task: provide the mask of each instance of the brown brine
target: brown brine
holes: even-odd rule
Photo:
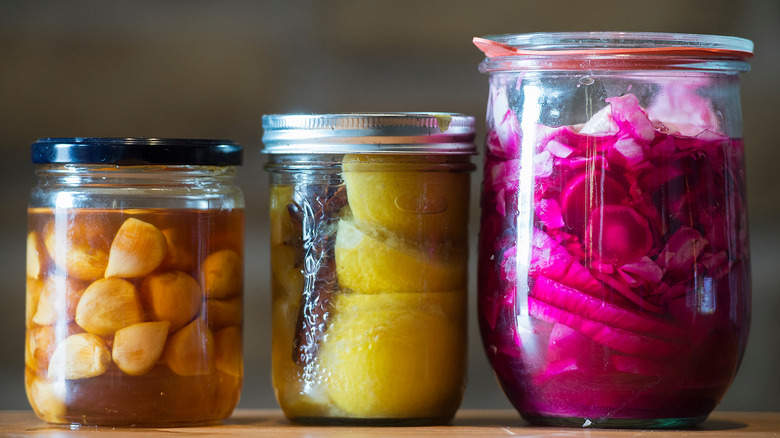
[[[157,424],[215,420],[228,416],[238,402],[243,374],[241,330],[244,210],[223,211],[146,209],[126,210],[55,210],[39,208],[29,210],[27,281],[26,384],[31,403],[40,416],[50,422],[81,422],[97,424]],[[110,266],[116,273],[112,276],[105,273]]]

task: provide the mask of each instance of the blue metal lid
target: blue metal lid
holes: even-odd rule
[[[122,166],[155,164],[162,165],[193,165],[230,166],[242,164],[243,150],[241,146],[229,140],[203,139],[141,138],[128,137],[124,138],[73,137],[71,138],[43,138],[32,144],[32,162],[36,164],[109,164]]]

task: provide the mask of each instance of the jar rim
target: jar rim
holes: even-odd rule
[[[474,43],[487,57],[480,65],[480,72],[517,69],[547,69],[580,70],[588,68],[597,69],[687,69],[748,71],[750,67],[746,61],[753,55],[753,42],[747,39],[731,36],[679,33],[645,32],[550,32],[494,35],[473,38]]]
[[[108,164],[124,166],[156,164],[163,165],[190,165],[227,166],[242,165],[243,149],[239,144],[229,140],[210,139],[116,137],[54,137],[40,139],[33,143],[31,148],[33,164]]]
[[[265,154],[338,154],[361,153],[388,154],[454,154],[471,155],[476,154],[474,117],[456,113],[412,112],[379,112],[375,113],[340,113],[320,114],[308,113],[270,114],[262,116],[264,148],[260,151]]]

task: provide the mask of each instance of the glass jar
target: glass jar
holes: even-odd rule
[[[263,118],[265,153],[271,154],[266,168],[271,176],[272,376],[277,399],[287,417],[296,422],[355,424],[426,424],[447,422],[454,414],[462,399],[466,361],[468,222],[470,173],[474,168],[468,157],[474,153],[474,118],[456,114],[393,113],[382,114],[268,115]]]
[[[229,416],[239,400],[243,376],[242,342],[244,202],[242,192],[232,183],[238,166],[242,162],[242,147],[226,141],[140,138],[43,138],[32,145],[32,158],[39,180],[31,195],[28,209],[25,380],[28,399],[37,415],[46,422],[90,425],[165,426],[211,423]]]
[[[546,425],[608,427],[683,427],[701,422],[716,407],[734,377],[747,343],[750,314],[750,278],[742,133],[738,72],[747,71],[753,43],[739,38],[695,35],[603,32],[507,35],[474,39],[488,56],[479,67],[490,79],[479,257],[479,322],[485,350],[507,397],[529,422]]]

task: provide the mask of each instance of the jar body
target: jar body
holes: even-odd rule
[[[627,70],[613,71],[491,71],[479,255],[479,322],[485,349],[506,395],[525,418],[539,424],[616,427],[677,427],[699,423],[715,408],[733,379],[747,343],[750,314],[750,280],[741,120],[736,72],[715,71]]]
[[[167,426],[210,423],[228,417],[239,400],[243,376],[242,343],[244,202],[242,192],[232,184],[235,169],[204,166],[120,166],[52,164],[38,167],[39,184],[32,192],[28,212],[27,279],[26,386],[29,401],[38,416],[48,422],[99,425]]]
[[[455,414],[463,395],[466,358],[466,295],[468,243],[467,235],[469,172],[468,157],[405,156],[354,154],[350,155],[273,155],[267,168],[271,171],[272,355],[273,383],[278,401],[287,417],[297,422],[357,424],[420,424],[445,422]]]

